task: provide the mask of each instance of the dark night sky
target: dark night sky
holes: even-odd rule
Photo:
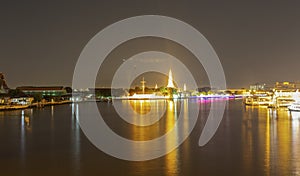
[[[246,87],[250,84],[258,82],[272,83],[276,81],[299,81],[300,71],[300,1],[282,1],[276,2],[270,1],[266,2],[260,1],[180,1],[121,1],[87,2],[83,1],[79,2],[72,1],[66,2],[57,1],[43,2],[38,1],[2,2],[0,6],[0,45],[1,49],[0,56],[1,60],[0,71],[5,73],[8,85],[12,87],[24,85],[71,85],[73,72],[77,60],[83,48],[92,37],[106,26],[122,19],[134,16],[152,14],[170,16],[186,22],[198,29],[208,40],[216,51],[222,63],[225,73],[228,87]],[[120,58],[111,57],[111,62]],[[208,84],[203,79],[201,85]]]

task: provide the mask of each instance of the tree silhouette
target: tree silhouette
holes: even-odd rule
[[[0,92],[6,93],[10,90],[9,89],[5,80],[4,75],[3,73],[0,73]]]

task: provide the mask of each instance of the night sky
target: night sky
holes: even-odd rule
[[[57,85],[70,86],[72,82],[72,77],[76,62],[83,48],[92,37],[108,25],[129,17],[140,15],[160,15],[169,16],[184,21],[199,30],[209,41],[219,56],[224,69],[228,87],[247,87],[251,84],[258,82],[273,83],[277,81],[300,81],[300,1],[282,1],[278,2],[266,1],[180,1],[127,1],[121,0],[117,1],[87,2],[83,1],[79,2],[72,1],[66,2],[58,1],[43,2],[37,1],[1,2],[0,9],[0,22],[1,26],[0,33],[0,56],[1,60],[0,71],[5,74],[8,86],[13,87],[25,85]],[[184,62],[188,65],[194,62],[191,55],[174,42],[152,38],[147,38],[125,42],[108,57],[110,63],[115,63],[116,68],[124,57],[144,51],[154,49],[174,53]],[[104,70],[99,72],[100,77],[97,86],[107,86],[114,69]],[[205,73],[202,69],[190,68],[199,81],[199,87],[207,85],[208,83]]]

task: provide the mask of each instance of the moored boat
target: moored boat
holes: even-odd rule
[[[300,111],[300,102],[297,102],[293,103],[289,106],[288,107],[289,110],[292,111]]]
[[[255,106],[269,106],[271,103],[271,97],[269,96],[249,96],[251,97],[246,97],[244,101],[245,106],[246,105]]]

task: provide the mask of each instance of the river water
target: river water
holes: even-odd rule
[[[108,155],[97,148],[91,143],[82,131],[77,122],[78,116],[78,105],[88,109],[91,103],[67,104],[47,107],[40,109],[30,109],[0,112],[0,175],[136,175],[259,175],[300,175],[300,137],[299,124],[300,114],[296,112],[290,112],[286,109],[273,110],[266,107],[247,107],[242,104],[242,100],[195,100],[189,102],[199,107],[199,116],[194,128],[189,136],[179,147],[168,154],[159,158],[147,161],[126,161]],[[121,105],[129,111],[134,111],[138,114],[147,114],[151,109],[160,108],[162,103],[167,108],[161,120],[151,126],[139,127],[135,125],[131,125],[120,118],[112,103],[97,103],[103,118],[108,126],[116,133],[125,138],[139,141],[155,139],[173,128],[179,113],[174,111],[186,111],[186,107],[178,101],[160,100],[157,107],[153,106],[150,101],[119,101]],[[208,116],[212,101],[227,101],[226,107],[222,121],[214,137],[203,147],[198,146],[199,138]],[[165,144],[172,143],[172,139]],[[190,124],[182,124],[186,127]]]

